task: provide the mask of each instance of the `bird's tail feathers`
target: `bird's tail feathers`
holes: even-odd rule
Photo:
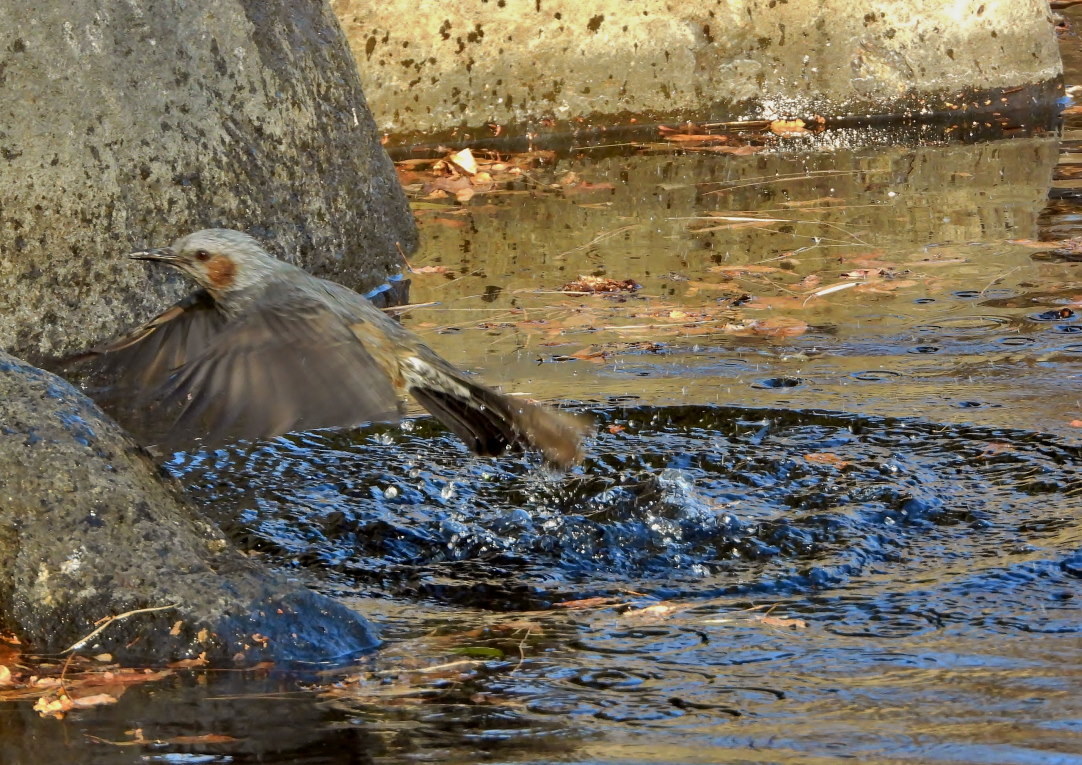
[[[536,450],[550,466],[566,469],[582,460],[582,440],[591,426],[587,419],[507,395],[430,365],[418,359],[415,368],[425,365],[424,374],[412,380],[409,389],[415,399],[479,455],[496,456],[507,450]]]

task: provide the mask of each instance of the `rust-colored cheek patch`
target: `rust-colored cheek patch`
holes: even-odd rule
[[[235,277],[236,269],[235,265],[232,260],[224,256],[216,255],[206,263],[206,270],[209,282],[217,289],[225,289],[232,285]]]

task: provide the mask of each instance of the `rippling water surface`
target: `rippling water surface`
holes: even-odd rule
[[[398,426],[306,433],[214,451],[174,455],[165,465],[244,549],[362,611],[383,626],[384,650],[357,666],[335,672],[192,672],[128,691],[115,706],[77,713],[63,723],[40,720],[27,703],[0,707],[0,762],[733,762],[1082,763],[1082,320],[1082,263],[1039,241],[1082,233],[1071,184],[1057,184],[1059,153],[1081,137],[1071,131],[991,142],[885,146],[868,135],[788,144],[759,154],[573,152],[502,193],[461,205],[420,200],[418,211],[427,242],[414,264],[444,267],[414,276],[414,308],[403,320],[446,356],[516,391],[588,412],[598,427],[585,464],[565,475],[548,474],[525,458],[477,459],[425,417]],[[560,287],[583,274],[635,280],[642,289],[614,296],[568,295]],[[593,184],[573,195],[568,170]]]

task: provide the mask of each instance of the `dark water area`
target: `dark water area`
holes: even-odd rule
[[[546,474],[526,459],[478,461],[426,419],[398,428],[300,434],[219,451],[174,456],[168,467],[246,550],[369,613],[384,626],[385,650],[360,665],[340,671],[188,672],[127,692],[115,707],[75,714],[65,722],[43,721],[24,704],[3,711],[5,761],[166,762],[893,762],[1070,763],[1082,749],[1082,527],[1082,449],[1032,432],[814,411],[711,407],[613,406],[590,409],[600,428],[587,463],[570,475]],[[125,746],[135,728],[162,743]],[[198,743],[209,734],[234,738],[226,743]]]
[[[406,323],[446,357],[506,388],[591,415],[597,426],[585,463],[566,474],[550,474],[526,458],[478,459],[426,417],[398,426],[293,434],[265,442],[173,455],[165,466],[244,550],[360,611],[382,626],[383,650],[353,666],[178,671],[162,681],[131,686],[114,705],[74,712],[62,721],[40,718],[29,701],[0,703],[0,763],[721,763],[1082,763],[1082,259],[1058,242],[1082,234],[1082,190],[1075,176],[1082,126],[1068,117],[1060,132],[1032,130],[1006,136],[947,134],[922,142],[868,130],[785,138],[746,156],[658,145],[570,149],[513,184],[460,203],[413,194],[425,241],[413,264],[440,268],[415,274]],[[641,289],[607,296],[571,294],[560,288],[582,275],[633,280]]]

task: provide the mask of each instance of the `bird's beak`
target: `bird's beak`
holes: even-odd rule
[[[130,258],[140,260],[156,261],[170,263],[176,261],[178,257],[175,251],[169,247],[165,247],[141,251],[134,252],[129,255]]]

